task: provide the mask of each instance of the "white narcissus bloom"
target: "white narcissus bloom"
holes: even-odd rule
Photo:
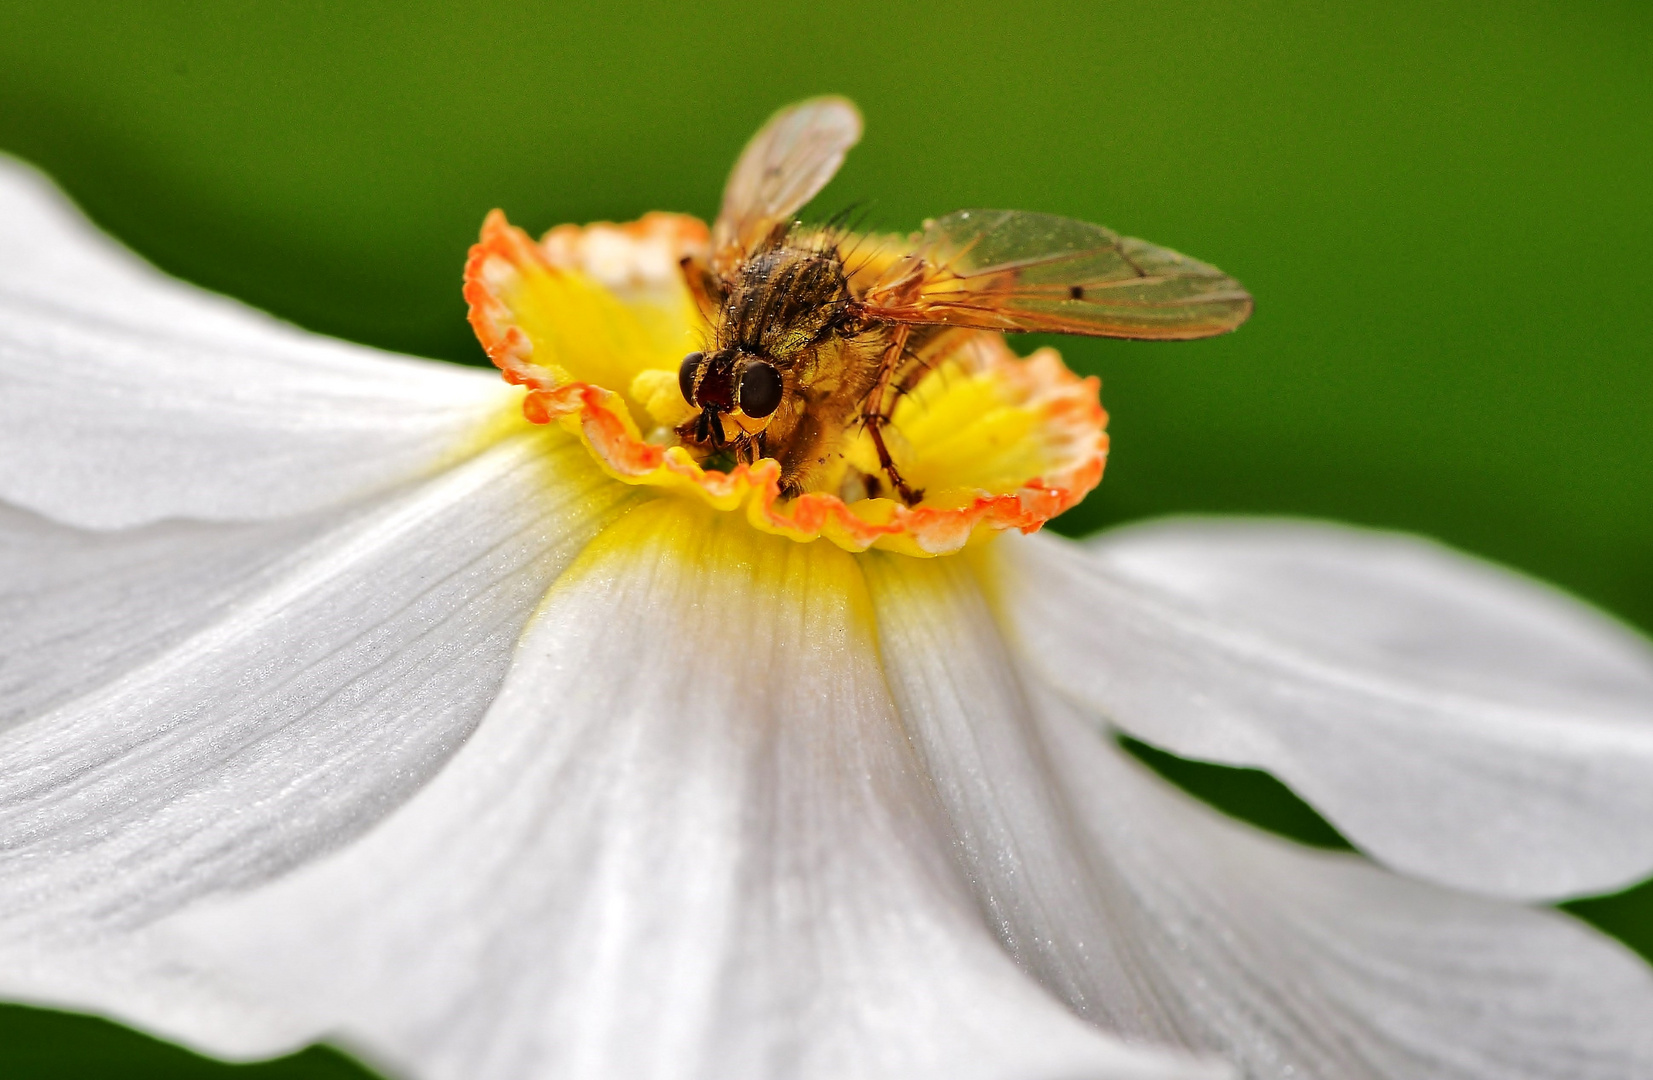
[[[1022,362],[985,334],[954,358],[945,385],[911,397],[901,428],[934,496],[916,509],[774,499],[765,466],[713,476],[639,435],[672,402],[653,396],[693,335],[673,256],[700,235],[685,218],[554,232],[538,246],[494,219],[470,266],[472,313],[494,355],[531,393],[488,374],[323,340],[163,277],[94,232],[36,175],[10,164],[0,172],[0,994],[107,1012],[219,1054],[243,1058],[336,1038],[397,1074],[425,1078],[1263,1078],[1625,1078],[1653,1075],[1653,977],[1637,957],[1567,917],[1525,904],[1628,884],[1653,869],[1653,656],[1644,640],[1543,586],[1414,538],[1288,521],[1183,520],[1130,528],[1083,543],[1015,532],[930,559],[1002,525],[1034,525],[1094,482],[1102,445],[1094,392],[1045,353]],[[1225,818],[1173,790],[1117,748],[1116,730],[1194,757],[1271,769],[1378,861],[1304,849]]]

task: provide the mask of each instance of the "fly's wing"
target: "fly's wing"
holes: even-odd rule
[[[899,322],[948,325],[1000,331],[1033,331],[1137,339],[1180,340],[1211,336],[1234,330],[1250,316],[1253,300],[1238,282],[1212,266],[1135,238],[1123,237],[1101,226],[1050,215],[1018,211],[966,210],[927,223],[910,256],[891,266],[866,295],[863,301],[870,315]]]
[[[729,177],[712,237],[713,263],[726,270],[765,239],[777,224],[788,220],[826,184],[840,167],[847,151],[860,140],[863,125],[857,108],[844,97],[828,96],[806,100],[777,112],[746,146]]]

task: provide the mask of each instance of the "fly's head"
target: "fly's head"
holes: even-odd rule
[[[726,348],[711,352],[694,351],[684,358],[679,371],[679,386],[685,400],[700,412],[677,430],[685,441],[720,448],[744,437],[750,439],[764,433],[782,402],[785,387],[781,371],[770,359],[735,348]]]

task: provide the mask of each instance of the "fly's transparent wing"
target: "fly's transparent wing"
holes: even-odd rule
[[[729,177],[712,237],[714,261],[722,268],[733,264],[760,243],[778,223],[787,220],[825,185],[840,167],[847,151],[860,140],[863,125],[857,108],[844,97],[829,96],[810,99],[781,110],[765,124],[746,146]]]
[[[1050,215],[1019,211],[963,210],[927,223],[910,256],[890,267],[864,298],[869,315],[901,322],[937,324],[1005,331],[1034,331],[1138,339],[1180,340],[1212,336],[1236,329],[1252,312],[1252,298],[1237,281],[1215,268],[1171,250],[1118,234],[1101,226]]]

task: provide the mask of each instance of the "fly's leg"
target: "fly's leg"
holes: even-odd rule
[[[880,458],[880,464],[898,495],[909,505],[916,503],[925,493],[906,484],[894,464],[883,436],[883,428],[890,423],[895,404],[939,368],[975,335],[975,331],[951,327],[914,327],[903,324],[896,329],[880,361],[877,379],[867,397],[863,418]],[[869,494],[880,484],[876,477],[868,477]]]
[[[908,506],[915,505],[923,498],[924,490],[911,488],[900,474],[888,450],[882,434],[882,419],[869,415],[867,419],[867,426],[879,458],[881,467],[888,477],[895,491]]]
[[[895,329],[879,363],[878,376],[866,400],[866,407],[862,418],[878,456],[880,465],[898,496],[909,506],[916,504],[923,497],[923,491],[913,489],[900,474],[888,449],[883,432],[889,421],[889,409],[893,408],[893,390],[898,386],[897,376],[910,334],[910,327],[901,323]]]
[[[685,284],[698,309],[707,320],[714,323],[726,297],[726,291],[722,282],[707,264],[695,255],[688,255],[679,260],[679,264]]]

